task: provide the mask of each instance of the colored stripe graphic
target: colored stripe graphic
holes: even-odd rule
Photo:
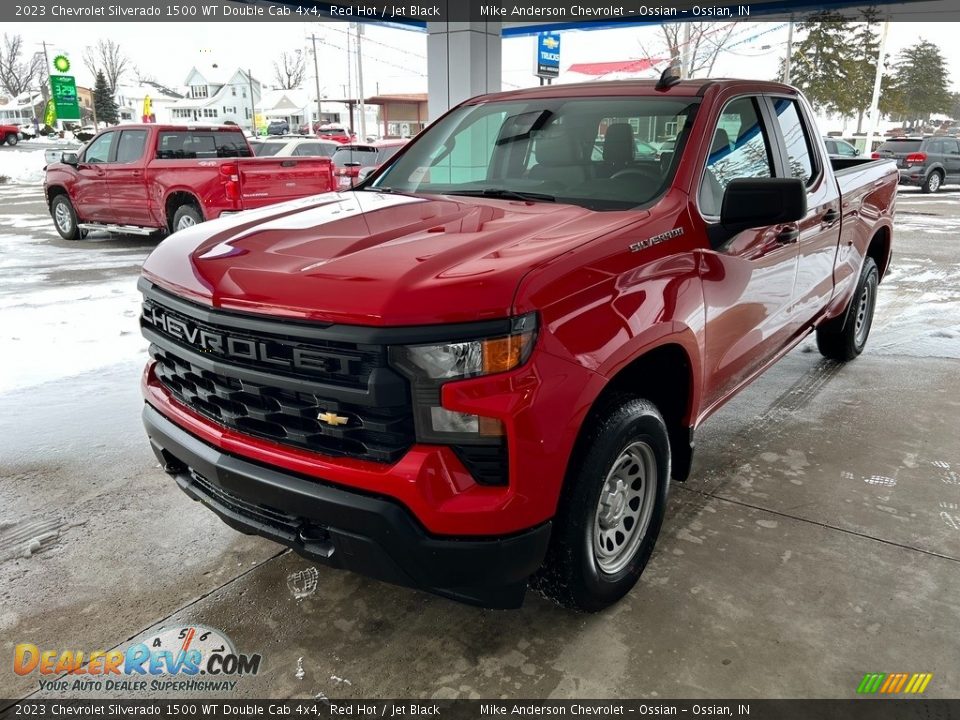
[[[890,695],[903,693],[908,694],[923,694],[933,677],[933,673],[866,673],[855,691],[859,694],[872,694],[877,693]]]

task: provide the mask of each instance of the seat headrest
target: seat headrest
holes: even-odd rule
[[[537,163],[541,165],[565,165],[574,164],[579,161],[576,144],[570,134],[560,129],[553,129],[537,137],[535,142],[534,155]]]
[[[629,163],[635,159],[635,149],[633,127],[627,123],[616,123],[609,126],[606,131],[602,150],[604,162],[621,163]]]
[[[730,145],[728,133],[724,129],[718,128],[715,132],[712,145],[710,152],[710,156],[721,150],[729,151]]]

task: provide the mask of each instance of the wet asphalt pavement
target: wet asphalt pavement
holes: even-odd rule
[[[154,241],[104,236],[70,244],[57,238],[37,187],[0,184],[0,602],[0,697],[19,698],[38,692],[37,676],[15,676],[10,661],[16,643],[91,651],[123,647],[164,627],[208,626],[223,631],[241,652],[263,654],[260,673],[242,678],[228,697],[697,697],[852,697],[865,672],[933,672],[928,697],[960,697],[956,628],[960,607],[960,190],[950,189],[933,197],[901,192],[892,273],[882,285],[873,333],[864,356],[845,367],[823,360],[808,340],[711,419],[700,431],[692,479],[673,488],[670,511],[654,557],[637,588],[618,606],[592,617],[563,611],[531,592],[521,611],[485,611],[321,567],[311,563],[269,542],[236,533],[181,493],[157,465],[140,424],[139,376],[146,348],[137,331],[136,272]]]

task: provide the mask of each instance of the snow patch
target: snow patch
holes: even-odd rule
[[[41,184],[44,179],[46,162],[44,150],[17,151],[6,151],[0,152],[0,176],[6,177],[8,183],[25,184]]]

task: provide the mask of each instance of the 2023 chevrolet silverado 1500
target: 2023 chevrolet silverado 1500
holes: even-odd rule
[[[879,282],[889,267],[897,172],[892,162],[853,159],[832,167],[805,101],[794,88],[767,82],[662,80],[551,86],[473,98],[445,114],[354,191],[305,199],[184,230],[162,243],[144,263],[142,328],[153,356],[143,375],[144,421],[155,452],[182,489],[240,531],[267,536],[321,562],[492,607],[519,605],[530,577],[542,592],[568,606],[595,611],[615,602],[635,584],[650,556],[663,521],[670,476],[683,481],[690,470],[694,430],[716,409],[814,330],[822,353],[842,361],[857,357],[867,341]],[[672,152],[635,158],[637,138],[677,137]]]
[[[336,189],[330,158],[255,158],[243,132],[236,126],[202,127],[147,124],[121,126],[99,133],[78,153],[61,152],[61,160],[47,166],[44,186],[47,202],[58,233],[65,239],[78,239],[86,230],[99,229],[134,234],[168,233],[231,213]]]

